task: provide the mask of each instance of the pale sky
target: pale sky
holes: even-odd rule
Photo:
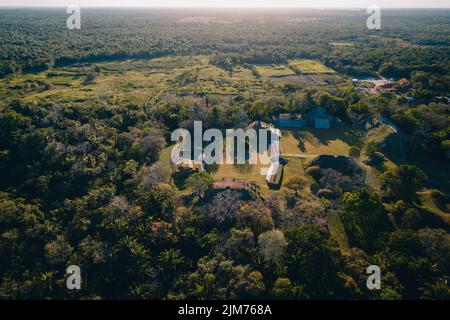
[[[94,6],[101,6],[114,7],[118,6],[123,7],[137,6],[142,7],[146,6],[155,7],[175,7],[179,6],[184,7],[282,7],[360,7],[364,8],[370,5],[377,5],[381,7],[450,7],[450,0],[129,0],[125,1],[121,0],[0,0],[0,6],[10,6],[14,7],[19,6],[42,6],[46,7],[53,6],[65,7],[71,5],[77,5],[83,7]]]

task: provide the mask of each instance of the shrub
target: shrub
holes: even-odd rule
[[[321,168],[318,166],[312,166],[306,169],[306,173],[311,176],[315,179],[317,180],[320,179],[321,173]]]

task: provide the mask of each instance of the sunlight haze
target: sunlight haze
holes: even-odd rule
[[[96,6],[109,7],[130,7],[134,6],[141,7],[238,7],[341,7],[345,8],[358,7],[366,7],[370,5],[377,5],[381,7],[389,7],[393,8],[398,7],[419,7],[423,8],[430,7],[450,7],[450,2],[447,0],[434,0],[430,1],[416,0],[358,0],[354,1],[348,0],[339,1],[325,0],[312,1],[300,0],[247,0],[243,1],[239,0],[193,0],[189,1],[175,0],[133,0],[124,2],[119,0],[23,0],[0,0],[0,6],[15,7],[20,6],[45,7],[56,6],[60,7],[65,6],[74,5],[94,7]]]

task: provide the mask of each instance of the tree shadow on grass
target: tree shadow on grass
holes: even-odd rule
[[[331,141],[340,140],[350,146],[356,146],[360,147],[363,145],[363,141],[360,135],[356,131],[349,129],[338,129],[334,128],[328,129],[323,129],[307,128],[309,129],[293,130],[290,131],[294,138],[298,140],[298,147],[300,151],[305,152],[306,148],[305,143],[307,142],[312,145],[316,146],[320,145],[324,145],[326,146],[330,145]]]
[[[219,164],[214,163],[212,164],[206,164],[205,167],[206,172],[207,172],[211,174],[217,173],[219,169]]]
[[[251,165],[247,163],[245,164],[234,164],[234,168],[241,174],[247,174],[251,173],[252,169],[252,165]]]

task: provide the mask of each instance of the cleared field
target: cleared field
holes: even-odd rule
[[[295,85],[295,87],[302,88],[306,89],[312,86],[316,87],[329,88],[335,88],[343,86],[347,86],[351,85],[350,80],[342,77],[336,73],[332,74],[319,73],[321,74],[297,74],[281,77],[275,77],[267,78],[270,82],[277,86],[282,87],[287,84]]]
[[[17,75],[10,78],[0,79],[0,105],[5,104],[14,99],[18,99],[28,103],[49,100],[55,103],[68,103],[79,104],[87,106],[105,102],[109,104],[124,105],[131,103],[143,104],[148,103],[164,103],[164,97],[184,97],[189,96],[196,99],[201,99],[205,94],[221,96],[225,98],[231,95],[263,95],[284,94],[281,90],[284,85],[288,83],[294,84],[298,87],[306,87],[313,84],[319,86],[340,86],[346,84],[344,78],[340,77],[335,74],[310,74],[296,75],[292,69],[285,65],[261,65],[255,66],[261,76],[257,78],[250,68],[235,66],[231,73],[209,63],[209,57],[204,54],[194,56],[173,56],[150,59],[117,61],[69,66],[34,74]],[[303,60],[297,60],[319,72],[320,68],[312,62],[307,63]]]
[[[355,44],[352,42],[330,42],[329,44],[336,47],[347,47],[352,46]]]
[[[295,72],[301,74],[328,74],[335,73],[334,69],[329,68],[319,61],[307,59],[292,59],[294,60],[289,60],[289,67]]]
[[[0,98],[5,99],[15,96],[21,99],[25,102],[30,102],[48,99],[55,103],[95,103],[102,100],[112,103],[123,102],[131,102],[140,103],[147,102],[157,93],[165,87],[165,83],[169,79],[168,75],[156,72],[152,73],[148,70],[143,69],[140,71],[135,70],[119,71],[110,71],[114,68],[110,62],[105,71],[102,64],[95,65],[102,69],[98,72],[93,72],[94,66],[87,68],[66,68],[56,71],[48,71],[33,75],[29,74],[15,77],[11,80],[4,80],[0,81]],[[15,90],[13,95],[11,94],[10,86],[22,89]],[[29,86],[35,82],[28,91],[21,88]],[[122,68],[121,64],[115,66],[116,70]],[[39,83],[45,83],[46,87],[39,87]]]
[[[295,72],[291,69],[284,65],[257,65],[256,68],[261,77],[284,77],[292,75],[295,75]]]
[[[371,37],[375,37],[379,39],[380,42],[384,44],[389,43],[395,44],[396,46],[403,47],[416,48],[423,47],[427,47],[427,45],[422,45],[416,44],[410,41],[397,37],[379,36],[371,35]]]
[[[250,81],[252,82],[256,80],[256,79],[255,75],[253,75],[251,70],[247,68],[244,68],[240,66],[236,66],[238,67],[233,68],[231,79],[235,81]],[[260,82],[259,80],[255,82]]]
[[[297,155],[314,156],[322,154],[348,156],[349,149],[350,147],[348,139],[348,133],[343,129],[328,129],[324,130],[316,129],[309,129],[307,130],[283,131],[281,141],[282,154],[287,155]]]

